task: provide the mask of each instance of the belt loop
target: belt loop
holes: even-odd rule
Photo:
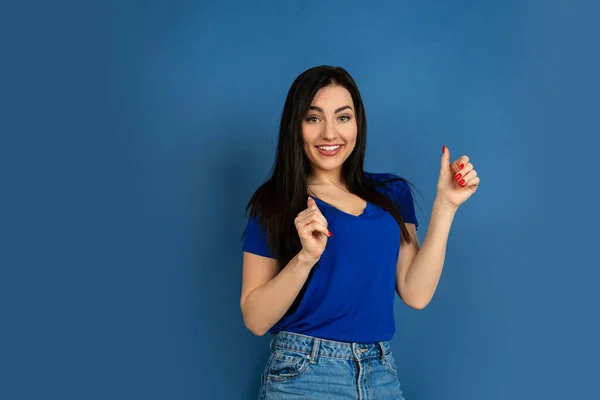
[[[308,357],[310,361],[311,364],[316,364],[320,343],[320,339],[318,338],[314,338],[312,348],[311,354]]]
[[[384,343],[382,342],[378,342],[380,348],[381,354],[380,359],[382,364],[385,364],[385,352]]]

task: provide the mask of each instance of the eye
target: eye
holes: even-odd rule
[[[348,122],[350,120],[350,116],[346,115],[342,115],[341,117],[340,115],[340,120],[343,122]]]
[[[320,120],[319,119],[317,116],[311,115],[313,116],[309,116],[306,120],[307,122],[312,123],[316,123]]]

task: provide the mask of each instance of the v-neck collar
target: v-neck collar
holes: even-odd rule
[[[315,201],[328,207],[337,211],[338,212],[351,217],[355,218],[359,218],[365,215],[370,211],[372,206],[370,202],[366,201],[366,205],[362,212],[360,214],[356,215],[346,212],[323,200],[315,196],[311,196]]]

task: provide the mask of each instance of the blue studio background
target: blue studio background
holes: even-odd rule
[[[117,2],[17,2],[1,5],[2,56],[2,253],[0,288],[0,399],[254,399],[268,351],[268,337],[255,337],[244,328],[239,307],[241,276],[241,235],[245,224],[244,207],[255,188],[265,179],[273,160],[279,119],[288,88],[299,72],[319,64],[343,65],[355,78],[364,96],[369,125],[366,169],[398,173],[416,183],[420,240],[424,240],[435,191],[441,148],[446,143],[453,157],[469,154],[482,179],[480,190],[460,209],[452,227],[443,277],[433,301],[425,310],[415,311],[396,301],[397,333],[393,341],[406,400],[596,399],[599,352],[598,269],[598,105],[598,6],[589,2],[545,1],[248,1],[123,1]]]

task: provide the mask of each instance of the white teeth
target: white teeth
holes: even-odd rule
[[[342,145],[337,145],[335,146],[317,146],[321,149],[327,151],[333,151],[338,149]]]

